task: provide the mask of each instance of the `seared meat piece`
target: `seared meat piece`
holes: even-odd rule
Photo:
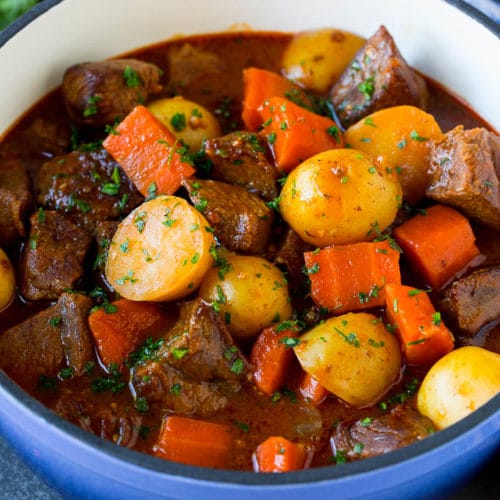
[[[425,109],[428,97],[428,92],[424,79],[410,68],[400,53],[392,37],[385,27],[381,26],[378,30],[365,44],[358,52],[350,65],[346,69],[332,88],[330,94],[331,101],[341,122],[345,128],[371,113],[387,107],[399,105],[412,105]]]
[[[201,211],[215,230],[215,234],[222,245],[235,252],[254,255],[264,252],[271,233],[273,218],[273,212],[258,196],[241,187],[217,181],[190,178],[183,181],[183,185],[188,191],[191,200],[195,207]]]
[[[480,269],[463,278],[456,281],[444,292],[439,308],[446,318],[447,323],[459,333],[468,337],[474,336],[483,326],[500,318],[500,265],[495,267]]]
[[[222,320],[212,307],[201,299],[196,299],[182,304],[180,318],[169,333],[165,342],[156,353],[154,360],[147,361],[135,368],[132,381],[137,394],[153,402],[161,402],[163,406],[183,414],[208,414],[224,407],[231,396],[240,389],[242,383],[250,377],[249,364],[234,343]]]
[[[456,207],[469,216],[478,220],[496,229],[500,229],[500,137],[482,128],[477,128],[466,130],[460,125],[445,134],[441,140],[433,141],[431,148],[430,182],[426,192],[427,196],[440,202]]]
[[[409,445],[414,442],[425,438],[436,430],[432,422],[407,405],[397,405],[389,414],[371,419],[362,419],[354,421],[344,421],[339,424],[332,435],[331,441],[334,455],[338,452],[343,453],[350,461],[384,454]]]
[[[235,132],[222,137],[208,140],[206,144],[206,152],[213,164],[212,171],[212,178],[218,180],[243,187],[267,201],[271,201],[278,196],[276,181],[277,177],[277,171],[274,165],[266,155],[267,148],[266,141],[262,140],[257,134],[245,132]]]
[[[86,431],[105,439],[111,440],[116,444],[120,446],[130,448],[134,446],[141,432],[142,416],[136,411],[130,408],[122,408],[118,405],[114,405],[100,406],[92,404],[85,393],[79,395],[69,392],[63,392],[57,401],[54,405],[54,410],[58,415],[80,427]]]
[[[168,53],[169,73],[169,84],[172,91],[180,91],[186,87],[193,86],[194,82],[200,81],[209,82],[212,78],[223,75],[226,69],[226,61],[222,59],[213,53],[199,48],[189,43],[185,43],[180,46],[171,48]]]
[[[94,264],[94,268],[97,269],[103,273],[105,272],[105,266],[109,247],[115,232],[119,224],[119,221],[103,221],[101,222],[97,222],[94,233],[97,244],[97,255]]]
[[[57,304],[60,309],[60,315],[62,319],[60,336],[67,365],[73,368],[77,374],[81,374],[84,370],[85,366],[93,355],[93,345],[91,339],[90,332],[87,325],[87,318],[90,310],[93,304],[90,298],[82,294],[64,293],[60,296]]]
[[[47,208],[57,210],[65,214],[74,222],[90,232],[94,230],[97,222],[110,219],[115,219],[126,214],[141,203],[144,199],[118,165],[105,150],[87,152],[76,151],[60,157],[55,157],[47,162],[41,167],[37,181],[38,203]]]
[[[67,111],[71,119],[78,124],[96,127],[111,125],[117,121],[122,119],[137,105],[145,102],[151,94],[157,93],[163,88],[160,84],[161,70],[155,65],[133,59],[118,59],[107,61],[82,63],[67,68],[63,78],[62,89]]]
[[[24,250],[21,283],[21,293],[27,300],[56,299],[66,289],[73,288],[84,274],[83,263],[92,240],[90,235],[57,212],[51,211],[34,213],[30,219],[31,227],[29,240]]]
[[[71,143],[71,128],[69,123],[63,123],[61,119],[57,118],[55,122],[40,117],[34,120],[26,135],[27,140],[38,145],[37,149],[44,152],[45,157],[65,154],[70,149]]]
[[[15,379],[20,380],[28,384],[36,382],[41,375],[55,377],[61,369],[68,367],[72,368],[75,374],[81,374],[86,364],[92,357],[92,345],[86,319],[92,304],[91,298],[82,295],[63,293],[56,304],[4,332],[0,337],[0,367]]]
[[[14,159],[6,160],[1,160],[0,177],[0,246],[7,246],[11,244],[18,238],[26,235],[25,222],[29,212],[33,207],[31,182],[28,174],[21,161]]]
[[[304,279],[303,269],[304,263],[304,252],[312,249],[311,245],[304,242],[292,229],[288,227],[279,247],[277,249],[273,259],[276,264],[285,266],[289,277],[298,284]]]

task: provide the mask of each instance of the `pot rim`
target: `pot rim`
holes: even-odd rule
[[[496,419],[497,450],[500,446],[498,436],[500,429],[500,394],[465,418],[455,424],[432,435],[421,441],[384,455],[348,463],[338,467],[326,466],[280,474],[258,474],[248,471],[221,470],[192,466],[166,460],[133,450],[121,447],[98,437],[84,430],[60,417],[26,392],[0,369],[0,400],[4,399],[5,394],[10,397],[12,405],[16,405],[30,417],[42,419],[45,423],[56,428],[70,438],[77,440],[80,446],[91,448],[95,453],[107,455],[119,461],[155,474],[159,473],[212,483],[226,483],[251,486],[275,486],[332,481],[375,472],[415,460],[449,446],[466,438],[468,434],[473,435],[481,425]],[[0,48],[35,19],[44,14],[65,0],[45,0],[35,6],[0,32]],[[464,12],[500,38],[500,26],[478,9],[462,0],[443,0],[447,3]]]

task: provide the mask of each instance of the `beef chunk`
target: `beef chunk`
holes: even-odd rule
[[[87,324],[87,318],[92,305],[92,300],[85,295],[68,293],[63,293],[60,297],[57,304],[60,309],[60,315],[62,319],[60,336],[67,365],[73,368],[77,374],[81,374],[84,370],[85,366],[93,355],[93,346],[89,330]]]
[[[463,126],[458,126],[445,134],[441,140],[433,141],[431,148],[430,182],[426,192],[427,196],[440,202],[456,207],[469,216],[478,220],[496,229],[500,229],[500,137],[482,128],[464,130]]]
[[[120,446],[129,448],[133,447],[136,443],[141,431],[142,421],[142,416],[136,411],[130,408],[122,408],[118,405],[112,405],[105,406],[93,404],[85,392],[79,395],[72,392],[62,392],[54,406],[54,410],[58,415],[80,427],[86,431],[105,439],[109,440]]]
[[[456,281],[446,289],[440,302],[440,310],[445,315],[447,322],[456,332],[468,337],[472,337],[484,326],[489,323],[500,319],[500,266],[496,266],[478,270],[463,278]]]
[[[304,252],[312,249],[311,245],[304,242],[291,228],[287,228],[286,232],[277,249],[273,259],[276,264],[285,266],[291,281],[297,284],[304,280],[303,270],[304,262]]]
[[[91,236],[56,211],[47,211],[33,214],[30,219],[31,225],[29,242],[24,249],[21,292],[27,300],[55,299],[66,289],[73,288],[84,274],[83,263],[91,242]]]
[[[18,238],[26,235],[25,221],[29,212],[33,207],[32,201],[32,191],[30,178],[21,161],[14,159],[6,160],[1,161],[0,176],[0,246],[9,246]]]
[[[141,203],[144,199],[118,165],[104,149],[98,151],[86,152],[76,151],[60,157],[55,157],[44,164],[40,170],[37,183],[38,201],[44,207],[64,213],[75,223],[91,232],[95,229],[96,223],[100,221],[118,218],[121,214],[126,214]]]
[[[358,52],[350,65],[346,69],[332,88],[330,94],[330,98],[342,124],[347,127],[367,115],[383,108],[399,105],[412,105],[426,109],[428,93],[424,79],[409,67],[399,51],[392,37],[385,27],[381,26],[376,33],[372,36]]]
[[[0,367],[16,379],[24,381],[28,384],[36,382],[41,375],[53,377],[63,368],[71,367],[75,374],[81,374],[92,355],[92,345],[86,319],[92,304],[91,299],[82,295],[63,293],[56,304],[38,313],[34,316],[7,330],[0,338]]]
[[[201,211],[215,230],[215,234],[222,245],[235,252],[255,255],[264,252],[271,233],[273,218],[273,212],[258,196],[238,186],[211,180],[198,180],[192,178],[184,180],[183,184],[187,190],[194,205]]]
[[[216,75],[219,77],[224,74],[226,67],[226,62],[215,54],[211,52],[201,49],[189,43],[185,43],[178,47],[174,47],[168,52],[169,75],[171,90],[181,90],[188,86],[196,86],[194,82],[204,82],[208,81]]]
[[[150,94],[159,92],[162,88],[160,84],[161,69],[152,64],[133,59],[118,59],[108,61],[83,63],[72,66],[67,69],[63,77],[62,90],[68,114],[73,121],[82,125],[102,127],[122,119],[137,105],[147,100]]]
[[[208,414],[224,407],[231,396],[240,389],[242,383],[248,379],[250,371],[248,363],[234,343],[224,324],[214,309],[200,298],[182,304],[180,318],[169,333],[164,343],[157,352],[155,358],[136,367],[132,379],[137,395],[146,397],[148,401],[159,402],[166,407],[180,413],[189,414]]]
[[[54,118],[54,121],[41,117],[37,117],[32,123],[26,133],[26,139],[32,143],[31,147],[43,152],[44,156],[53,156],[65,154],[70,149],[71,143],[71,128],[69,124],[62,122],[63,118]]]
[[[271,201],[278,196],[277,183],[277,171],[273,163],[269,161],[266,153],[267,149],[266,142],[256,134],[245,132],[235,132],[222,137],[208,140],[206,144],[206,152],[213,164],[212,171],[213,179],[244,187],[250,192],[256,194],[267,201]]]
[[[119,221],[103,221],[97,223],[94,233],[97,244],[97,255],[94,264],[94,268],[104,273],[109,247],[115,232],[119,224]]]
[[[346,458],[353,460],[371,457],[384,454],[406,446],[427,436],[436,430],[431,421],[407,405],[397,405],[389,414],[371,419],[362,419],[354,421],[345,421],[340,423],[335,430],[331,439],[334,455],[339,452],[345,454]]]

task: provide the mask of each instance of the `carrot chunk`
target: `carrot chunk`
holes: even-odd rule
[[[387,283],[401,283],[399,264],[399,252],[393,248],[387,240],[375,242],[364,242],[326,247],[320,250],[304,252],[305,266],[311,282],[311,294],[314,301],[318,306],[325,308],[332,312],[339,313],[365,309],[386,304],[384,288]]]
[[[279,326],[271,326],[263,330],[257,338],[252,348],[250,356],[250,361],[254,367],[253,374],[253,378],[256,385],[264,394],[271,395],[283,386],[287,378],[294,356],[292,347],[297,343],[297,332],[291,328],[279,329]]]
[[[299,394],[307,401],[311,403],[316,406],[320,405],[327,397],[329,395],[329,391],[318,382],[318,380],[305,371],[301,381],[298,390]]]
[[[334,121],[326,117],[316,114],[301,107],[286,99],[278,97],[271,97],[259,109],[261,120],[264,125],[263,130],[267,137],[272,149],[277,168],[281,171],[289,172],[300,163],[310,157],[326,150],[343,147],[343,138],[341,133]]]
[[[403,254],[414,268],[422,277],[425,283],[429,285],[434,289],[441,289],[460,271],[466,267],[480,253],[475,244],[475,238],[468,219],[452,208],[444,205],[434,205],[421,214],[415,216],[396,228],[393,233],[398,244],[403,249]]]
[[[257,131],[262,124],[262,119],[258,110],[265,100],[274,97],[292,97],[302,102],[306,105],[309,104],[308,98],[300,87],[289,80],[274,72],[254,67],[250,67],[243,70],[243,80],[244,96],[242,106],[242,119],[247,129],[251,131]]]
[[[148,196],[152,193],[172,195],[179,188],[183,179],[192,175],[195,171],[192,165],[184,160],[180,151],[181,145],[171,132],[149,111],[144,106],[138,105],[118,124],[114,132],[110,133],[104,141],[103,146],[119,164],[143,196]]]
[[[389,284],[385,286],[386,302],[386,312],[389,322],[395,327],[408,363],[412,365],[423,365],[432,363],[454,349],[454,338],[452,334],[442,321],[440,313],[436,311],[428,295],[424,291],[404,285]]]
[[[294,443],[284,438],[277,436],[272,436],[258,446],[254,456],[254,461],[256,472],[286,472],[296,470],[304,469],[307,459],[307,452],[303,446]]]
[[[211,422],[171,415],[163,420],[157,443],[153,448],[155,455],[166,459],[191,465],[218,468],[225,468],[232,445],[232,437],[228,428],[223,425]]]
[[[88,323],[102,361],[106,367],[113,363],[120,365],[124,362],[130,353],[146,340],[150,333],[150,329],[163,318],[158,306],[148,303],[131,301],[123,298],[112,302],[108,308],[100,308],[91,313],[88,318]]]

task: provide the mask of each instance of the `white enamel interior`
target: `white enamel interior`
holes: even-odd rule
[[[404,56],[411,65],[450,88],[471,104],[476,111],[498,130],[500,126],[500,100],[497,95],[500,78],[500,40],[482,25],[456,8],[441,0],[157,0],[64,0],[36,19],[13,37],[0,50],[0,66],[2,70],[0,93],[3,97],[0,109],[0,135],[4,132],[24,110],[49,90],[60,83],[64,68],[73,63],[104,58],[177,35],[221,31],[240,26],[261,30],[300,30],[332,26],[369,36],[383,23],[394,36]]]

